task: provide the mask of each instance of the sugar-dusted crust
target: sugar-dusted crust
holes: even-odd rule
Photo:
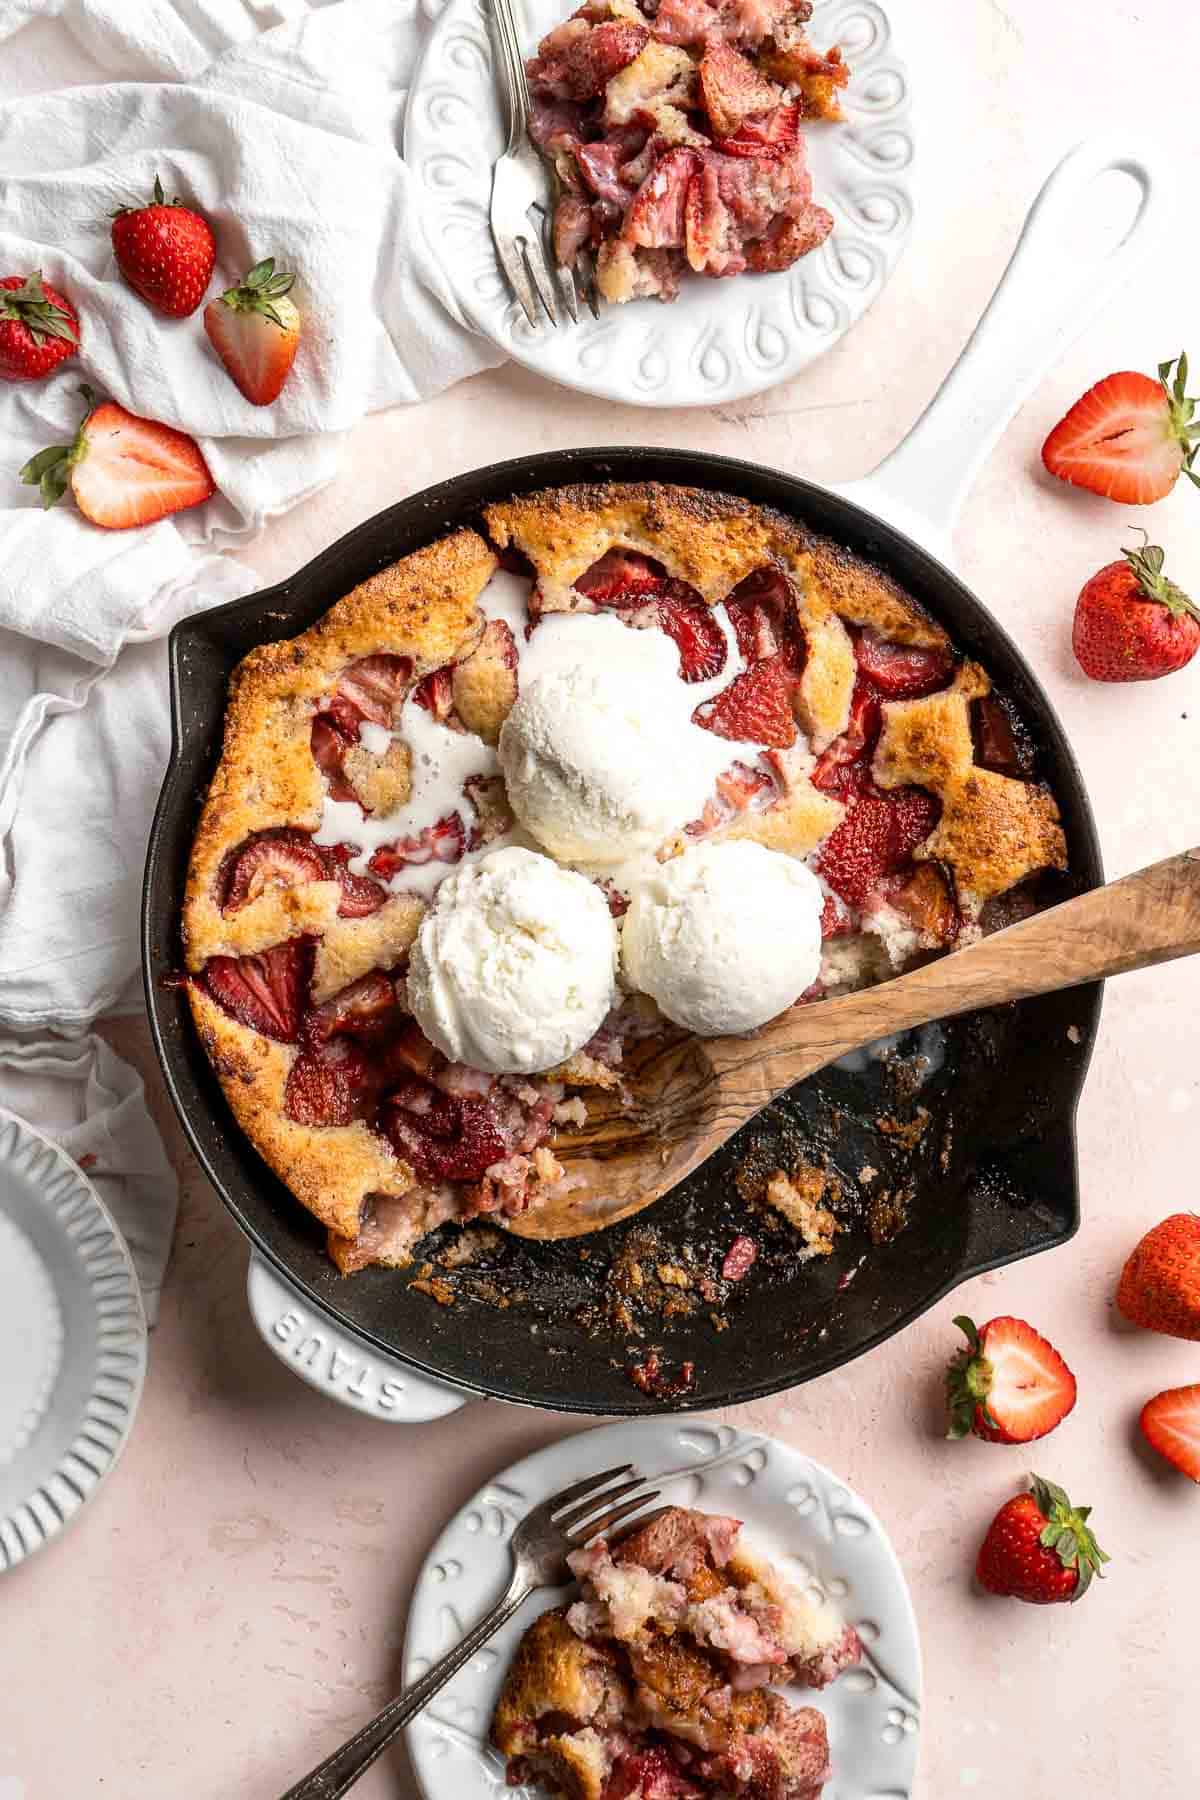
[[[592,1726],[618,1722],[628,1708],[629,1690],[608,1650],[585,1643],[568,1627],[564,1609],[545,1612],[525,1631],[508,1672],[492,1720],[491,1739],[503,1756],[528,1758],[538,1772],[575,1800],[601,1800],[611,1761]],[[551,1717],[561,1729],[542,1733],[537,1722]]]
[[[235,1021],[195,982],[188,987],[197,1028],[237,1122],[260,1154],[310,1212],[339,1235],[353,1237],[358,1232],[362,1206],[370,1194],[402,1196],[413,1186],[413,1171],[393,1153],[388,1142],[361,1122],[339,1127],[307,1127],[291,1121],[283,1111],[284,1092],[295,1049],[266,1038]]]
[[[971,701],[991,691],[987,675],[976,665],[967,663],[960,669],[951,688],[925,698],[887,703],[882,707],[884,724],[873,762],[874,777],[882,788],[917,783],[939,795],[943,810],[938,826],[916,853],[917,859],[941,861],[953,870],[960,906],[975,914],[984,902],[1041,869],[1066,867],[1067,849],[1056,801],[1044,786],[998,774],[975,765],[970,713]]]
[[[418,551],[359,585],[302,635],[260,646],[244,659],[232,676],[221,760],[209,790],[192,851],[184,908],[183,935],[188,969],[197,971],[211,955],[249,955],[302,930],[323,931],[336,918],[339,894],[336,882],[309,882],[294,888],[273,888],[231,916],[223,917],[216,894],[224,856],[252,833],[281,825],[313,829],[319,824],[325,784],[310,751],[311,718],[349,663],[382,650],[412,657],[417,675],[450,661],[478,623],[475,601],[497,566],[494,552],[476,532],[462,531]],[[374,927],[370,919],[350,923]]]

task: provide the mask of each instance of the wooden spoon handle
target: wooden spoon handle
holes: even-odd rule
[[[781,1092],[850,1049],[934,1019],[1043,994],[1200,952],[1200,849],[1193,849],[1040,913],[892,981],[825,1002],[794,1008],[757,1038],[725,1039],[708,1047],[724,1088],[733,1087],[750,1112],[763,1105],[762,1091]]]

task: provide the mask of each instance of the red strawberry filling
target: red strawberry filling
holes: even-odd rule
[[[412,677],[413,665],[411,657],[379,652],[357,660],[343,672],[328,710],[357,737],[360,722],[367,720],[385,727],[390,727]]]
[[[1018,733],[1013,717],[998,696],[990,695],[974,700],[971,711],[975,761],[980,765],[994,772],[1013,778],[1027,777],[1032,771],[1032,758],[1029,745]]]
[[[393,981],[381,971],[374,970],[347,986],[325,1002],[309,1011],[304,1019],[304,1036],[312,1044],[321,1044],[338,1034],[367,1038],[377,1038],[394,1029],[400,1023],[401,1015]]]
[[[951,650],[902,645],[888,641],[869,628],[853,634],[855,657],[859,668],[885,698],[891,700],[922,697],[946,685],[955,671],[955,659]]]
[[[389,880],[406,866],[423,866],[435,860],[451,865],[461,859],[466,848],[466,834],[461,814],[455,812],[416,834],[400,838],[390,845],[382,846],[373,853],[367,866],[384,880]]]
[[[338,912],[339,918],[359,918],[371,915],[384,904],[388,896],[386,890],[368,877],[351,873],[347,865],[356,855],[355,849],[346,844],[322,847],[328,875],[338,881],[341,891]]]
[[[413,695],[414,702],[430,713],[438,722],[447,722],[453,709],[453,674],[451,665],[446,665],[429,673],[418,683]]]
[[[293,1122],[312,1127],[346,1126],[358,1119],[368,1118],[374,1111],[379,1096],[379,1072],[361,1046],[342,1036],[299,1056],[290,1070],[284,1094],[284,1112]]]
[[[343,762],[346,751],[357,741],[357,727],[353,735],[348,734],[332,713],[317,713],[312,722],[310,742],[313,759],[328,782],[330,796],[333,800],[342,802],[353,801],[356,797],[353,789],[343,774]]]
[[[308,834],[296,829],[280,828],[254,834],[226,858],[218,883],[221,909],[226,915],[235,913],[273,888],[288,888],[327,877],[324,859]]]
[[[793,679],[780,655],[754,665],[738,676],[725,690],[698,706],[693,715],[694,722],[720,736],[734,740],[748,741],[775,748],[787,748],[796,741],[797,729],[791,706]]]
[[[615,546],[608,551],[574,582],[575,591],[592,600],[597,607],[618,607],[635,606],[664,592],[669,578],[661,565],[636,552]]]
[[[811,777],[813,784],[822,792],[846,799],[869,783],[869,768],[882,726],[882,718],[879,699],[870,683],[860,674],[853,693],[848,724],[845,733],[831,744],[818,760]]]
[[[301,935],[258,953],[238,958],[219,956],[208,959],[202,978],[210,995],[239,1023],[277,1041],[294,1044],[298,1036],[312,968],[315,947],[313,939]]]
[[[723,154],[741,157],[781,157],[796,144],[799,134],[800,107],[796,104],[786,104],[742,121],[735,132],[722,138],[719,147]]]
[[[884,896],[882,888],[885,878],[903,871],[915,851],[935,827],[941,811],[938,799],[921,788],[909,787],[884,792],[876,789],[863,793],[840,824],[824,842],[817,857],[817,870],[831,889],[858,912],[867,911]]]
[[[380,1124],[397,1154],[409,1163],[421,1181],[478,1181],[490,1167],[506,1158],[508,1147],[488,1099],[478,1098],[457,1099],[414,1083],[388,1097]]]

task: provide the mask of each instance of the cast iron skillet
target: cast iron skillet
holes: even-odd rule
[[[1046,898],[1065,898],[1103,881],[1094,821],[1076,762],[1048,700],[1005,632],[953,574],[905,536],[840,495],[760,466],[690,452],[622,448],[557,451],[472,472],[410,497],[353,530],[287,582],[182,623],[170,637],[174,749],[151,831],[143,897],[143,949],[148,1013],[168,1089],[201,1164],[256,1249],[341,1329],[428,1375],[507,1400],[588,1413],[640,1413],[663,1406],[631,1383],[627,1369],[655,1346],[668,1373],[691,1360],[696,1380],[674,1406],[710,1409],[785,1389],[843,1365],[898,1331],[971,1275],[1065,1243],[1079,1226],[1074,1116],[1099,1016],[1099,985],[966,1017],[925,1037],[926,1079],[914,1094],[915,1065],[865,1060],[858,1070],[829,1068],[776,1103],[688,1182],[639,1218],[587,1239],[546,1245],[507,1238],[489,1273],[497,1289],[521,1297],[503,1310],[471,1298],[445,1308],[409,1288],[407,1275],[375,1268],[344,1280],[325,1257],[322,1232],[237,1129],[192,1026],[185,992],[167,978],[180,967],[179,918],[192,833],[218,755],[229,672],[254,645],[301,631],[361,580],[442,533],[476,523],[486,503],[565,482],[660,480],[718,490],[785,511],[883,566],[984,666],[1021,713],[1063,814],[1071,867]],[[710,1269],[740,1229],[761,1241],[759,1262],[727,1298],[727,1330],[716,1331],[704,1306],[687,1317],[648,1320],[639,1339],[612,1318],[608,1272],[627,1235],[652,1228],[659,1242],[644,1255],[669,1262],[691,1244]],[[792,1237],[748,1220],[732,1174],[747,1155],[764,1168],[790,1157],[831,1163],[843,1181],[851,1222],[830,1259],[798,1265]],[[915,1153],[877,1126],[878,1116],[912,1120],[923,1106],[931,1116]],[[866,1228],[866,1199],[884,1187],[895,1199],[870,1213],[879,1246]]]

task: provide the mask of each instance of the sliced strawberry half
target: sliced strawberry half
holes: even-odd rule
[[[360,1046],[345,1038],[337,1038],[318,1050],[301,1053],[290,1070],[284,1093],[284,1112],[293,1122],[312,1127],[345,1126],[374,1113],[379,1091],[379,1077],[369,1058]]]
[[[795,674],[802,672],[807,656],[807,645],[799,622],[795,592],[790,579],[782,569],[764,566],[743,579],[730,594],[725,602],[742,655],[749,661],[763,660],[778,651],[783,653],[788,668]]]
[[[355,792],[343,774],[343,762],[346,752],[357,738],[357,728],[352,736],[339,726],[333,715],[326,712],[315,715],[311,728],[310,743],[313,759],[328,782],[330,798],[340,802],[356,800]]]
[[[466,850],[466,834],[461,815],[456,811],[417,834],[401,838],[376,850],[370,859],[368,867],[383,880],[389,880],[406,866],[422,866],[436,860],[450,865],[460,860]]]
[[[1200,1483],[1200,1383],[1160,1392],[1147,1403],[1140,1416],[1140,1428],[1148,1443],[1192,1481]]]
[[[669,593],[657,602],[657,622],[676,644],[680,654],[680,673],[686,684],[706,681],[720,674],[727,660],[727,646],[725,636],[710,607],[702,600],[680,599]]]
[[[388,899],[387,890],[368,876],[352,874],[347,865],[359,852],[346,844],[323,847],[329,876],[337,880],[341,891],[338,909],[338,918],[359,918],[369,916],[380,908]]]
[[[352,737],[357,737],[359,725],[364,720],[386,727],[390,727],[411,680],[413,665],[411,658],[399,654],[379,653],[356,660],[341,675],[328,710]]]
[[[721,693],[702,703],[692,715],[696,724],[729,739],[752,742],[776,748],[787,748],[796,741],[797,731],[791,705],[792,678],[781,655],[753,665],[740,675]]]
[[[455,1100],[442,1095],[424,1114],[415,1112],[409,1107],[387,1103],[384,1116],[384,1129],[398,1155],[408,1162],[422,1181],[476,1181],[508,1154],[508,1146],[487,1100],[478,1099]]]
[[[621,229],[621,237],[626,243],[645,248],[682,248],[685,242],[685,222],[689,187],[702,162],[694,150],[684,147],[668,150],[652,167],[631,201]]]
[[[870,764],[882,726],[880,701],[872,686],[860,675],[854,688],[846,732],[829,745],[818,760],[811,777],[812,782],[820,791],[846,799],[870,786]]]
[[[220,882],[222,912],[227,915],[237,912],[271,889],[289,888],[309,882],[327,879],[326,867],[320,849],[312,843],[309,834],[294,828],[279,828],[253,834],[225,859]]]
[[[719,148],[725,154],[737,157],[781,157],[796,144],[799,137],[800,107],[795,103],[788,103],[743,120],[736,131],[722,139]]]
[[[238,958],[218,956],[209,959],[203,971],[204,984],[213,998],[238,1022],[278,1042],[293,1043],[298,1039],[312,968],[315,942],[306,935],[283,942],[259,953]]]
[[[1200,422],[1195,419],[1195,401],[1187,396],[1188,360],[1186,356],[1160,365],[1158,382],[1139,372],[1121,371],[1096,384],[1074,405],[1045,441],[1042,453],[1044,465],[1051,475],[1123,504],[1150,504],[1164,497],[1173,489],[1181,471],[1199,486],[1200,478],[1192,466],[1199,447]]]
[[[418,684],[413,694],[414,703],[420,706],[440,722],[447,721],[453,709],[453,670],[449,664],[427,674]]]
[[[913,787],[884,792],[869,791],[856,800],[841,823],[820,848],[817,867],[825,882],[855,910],[864,911],[883,895],[880,890],[884,878],[900,872],[910,860],[913,852],[934,828],[940,815],[940,803],[924,790]]]
[[[854,653],[859,668],[886,699],[904,699],[924,696],[946,685],[954,672],[955,660],[952,652],[947,649],[902,645],[887,640],[869,627],[854,634]]]
[[[664,592],[668,579],[665,572],[648,558],[636,552],[616,546],[606,552],[574,582],[575,591],[590,599],[599,607],[620,607],[638,606]]]
[[[1057,1350],[1025,1321],[1005,1315],[979,1328],[965,1315],[954,1320],[967,1337],[967,1347],[953,1360],[947,1375],[950,1438],[962,1438],[971,1433],[991,1442],[1026,1443],[1047,1435],[1069,1414],[1076,1402],[1076,1379]]]
[[[305,1038],[312,1044],[323,1044],[336,1035],[346,1035],[363,1038],[378,1038],[398,1025],[401,1015],[393,981],[380,970],[373,970],[355,981],[306,1014],[303,1024]]]

